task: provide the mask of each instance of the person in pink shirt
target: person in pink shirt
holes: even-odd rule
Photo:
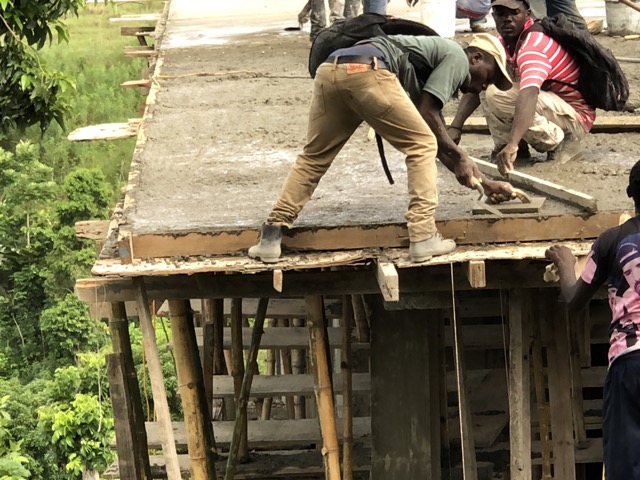
[[[606,480],[640,480],[640,160],[630,170],[627,194],[634,200],[635,216],[620,226],[606,230],[597,238],[590,251],[585,268],[580,277],[576,279],[575,266],[576,260],[570,249],[565,246],[554,246],[547,250],[546,255],[559,269],[561,294],[568,306],[570,312],[576,312],[587,306],[589,301],[600,287],[606,283],[612,316],[610,327],[609,368],[604,387],[603,418],[603,439]]]

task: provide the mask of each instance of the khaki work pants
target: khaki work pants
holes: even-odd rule
[[[564,138],[565,134],[570,132],[578,139],[582,139],[587,133],[583,122],[576,110],[557,95],[547,91],[539,91],[535,115],[531,126],[522,138],[537,151],[544,152],[554,150]],[[513,88],[507,91],[501,91],[492,85],[486,91],[485,95],[481,95],[481,101],[487,121],[488,126],[496,146],[502,147],[508,143],[511,137],[511,132],[515,111],[516,98],[520,87],[515,83]]]
[[[435,137],[403,89],[396,76],[387,70],[360,64],[325,64],[319,67],[315,78],[314,91],[309,114],[307,143],[289,172],[280,196],[268,218],[268,223],[290,227],[312,195],[320,180],[344,145],[360,124],[365,121],[393,146],[406,155],[406,162],[408,178],[409,204],[405,217],[408,223],[410,241],[415,242],[430,238],[436,231],[434,215],[438,202],[436,179],[437,174],[436,163],[437,143]]]

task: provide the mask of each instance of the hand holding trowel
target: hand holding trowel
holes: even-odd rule
[[[483,203],[483,208],[496,216],[503,217],[504,215],[500,210],[492,205],[518,198],[523,203],[531,203],[531,199],[529,195],[522,190],[517,188],[511,187],[511,196],[509,198],[502,194],[491,193],[487,195],[481,180],[475,177],[472,179],[473,188],[479,192],[480,196],[478,198],[479,201],[486,195],[487,199]]]

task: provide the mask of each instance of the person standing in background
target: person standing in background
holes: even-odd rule
[[[456,0],[456,18],[462,19],[469,18],[470,28],[473,33],[486,32],[488,29],[486,25],[487,21],[487,16],[490,10],[491,6],[490,0]],[[411,6],[412,0],[407,0],[407,3]]]
[[[531,9],[537,19],[547,16],[551,17],[561,13],[565,15],[568,21],[574,24],[578,29],[587,30],[587,23],[578,10],[575,0],[531,0]]]

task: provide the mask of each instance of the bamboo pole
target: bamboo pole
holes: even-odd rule
[[[234,412],[238,412],[242,383],[245,371],[242,332],[243,325],[242,320],[242,298],[233,298],[231,306],[231,332],[232,346],[231,355],[232,359],[231,372],[234,381],[235,401],[235,407]],[[246,416],[241,423],[241,427],[242,435],[238,452],[238,456],[241,463],[245,462],[248,458],[247,433],[248,426]],[[237,416],[233,418],[237,421]]]
[[[201,299],[202,308],[203,338],[202,369],[203,371],[204,385],[209,414],[213,412],[213,398],[212,394],[213,390],[213,382],[215,354],[214,349],[214,300],[210,299]]]
[[[267,351],[266,360],[266,370],[265,375],[270,376],[275,375],[275,356],[277,351],[275,349],[271,349]],[[273,397],[266,397],[263,402],[261,416],[261,420],[268,420],[270,419],[272,403],[273,403]],[[268,328],[274,328],[276,324],[276,319],[268,319]]]
[[[282,367],[285,375],[290,375],[293,373],[292,368],[292,364],[291,349],[281,349]],[[286,406],[287,410],[288,418],[293,419],[295,418],[294,396],[286,396]],[[278,319],[278,327],[283,328],[289,327],[290,323],[289,319]]]
[[[317,401],[323,445],[322,452],[325,470],[326,480],[341,480],[339,449],[335,415],[335,409],[330,364],[330,360],[327,354],[327,347],[328,343],[322,296],[317,295],[305,297],[308,316],[307,320],[310,338],[311,364],[314,376],[316,401]]]
[[[363,295],[357,294],[351,296],[352,305],[354,313],[354,318],[357,331],[357,337],[359,342],[369,343],[370,339],[370,329]]]
[[[181,480],[181,475],[167,398],[157,344],[156,336],[149,308],[149,303],[143,277],[133,277],[133,282],[136,292],[136,302],[142,336],[143,345],[146,356],[157,418],[160,427],[162,448],[165,460],[166,470],[168,480]]]
[[[640,6],[639,6],[635,3],[629,0],[617,0],[621,3],[639,12],[640,12]]]
[[[246,433],[247,405],[254,373],[257,369],[257,357],[260,346],[269,299],[267,298],[260,298],[255,319],[247,364],[243,377],[236,405],[236,416],[224,480],[233,480],[235,475],[237,460],[242,441],[246,441]]]
[[[292,349],[292,370],[294,374],[306,374],[306,350],[302,349]],[[306,405],[305,396],[297,395],[299,396],[294,396],[294,407],[295,419],[304,419],[306,416]],[[305,319],[293,319],[292,322],[294,327],[305,327]]]
[[[168,300],[173,341],[178,379],[178,389],[182,403],[184,415],[191,472],[194,480],[216,480],[214,446],[211,442],[213,435],[206,432],[211,429],[211,422],[210,411],[204,395],[204,386],[201,367],[195,341],[193,318],[190,313],[189,301],[180,300]]]
[[[343,377],[343,408],[342,412],[343,428],[343,480],[353,480],[353,418],[352,409],[353,405],[352,384],[351,345],[351,336],[354,322],[353,315],[353,310],[350,296],[346,294],[343,298],[342,324],[343,328],[341,359],[341,369]]]
[[[212,303],[213,337],[213,373],[215,376],[228,375],[227,367],[224,355],[224,324],[225,320],[224,315],[224,299],[214,299]],[[212,399],[212,420],[224,420],[231,417],[225,413],[231,402],[222,398]]]

